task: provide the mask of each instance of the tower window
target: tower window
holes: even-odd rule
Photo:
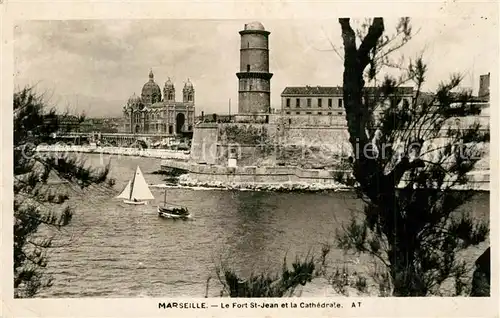
[[[290,98],[287,98],[286,101],[286,107],[290,107]]]
[[[189,102],[193,101],[193,97],[192,94],[189,94],[188,97],[188,101],[191,101]]]
[[[338,107],[341,108],[343,107],[343,101],[344,100],[340,99],[338,101]]]
[[[330,97],[328,100],[328,107],[330,107],[331,109],[332,105],[332,100]]]
[[[296,100],[296,107],[299,108],[300,106],[300,100],[298,97]]]
[[[322,107],[322,99],[320,98],[318,98],[318,107]]]
[[[311,100],[309,97],[307,100],[307,107],[311,107]]]
[[[250,66],[251,65],[247,64],[247,72],[250,72]]]

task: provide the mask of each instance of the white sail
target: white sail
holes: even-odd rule
[[[125,188],[116,198],[129,199],[130,199],[131,189],[131,182],[129,179],[128,183]]]
[[[149,189],[149,188],[147,184],[139,167],[138,165],[132,184],[132,190],[130,198],[132,200],[152,200],[155,198]]]

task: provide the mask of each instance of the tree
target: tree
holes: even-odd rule
[[[35,150],[36,146],[51,139],[51,134],[59,130],[60,126],[59,116],[54,109],[49,109],[43,95],[37,93],[33,87],[26,87],[15,92],[13,109],[14,113],[13,124],[14,170],[14,298],[34,297],[42,288],[51,286],[51,278],[43,272],[48,263],[47,250],[56,246],[52,242],[54,236],[49,233],[51,229],[60,229],[69,223],[72,217],[72,209],[66,204],[69,197],[68,191],[80,191],[93,185],[112,185],[112,180],[108,178],[109,164],[102,170],[88,168],[82,160],[66,155],[40,155]]]
[[[455,294],[462,294],[467,276],[467,264],[456,257],[458,252],[486,240],[488,233],[488,223],[475,221],[472,216],[465,213],[458,213],[457,209],[474,195],[473,191],[456,191],[456,187],[467,185],[469,173],[481,156],[481,146],[489,140],[489,132],[482,129],[480,123],[474,122],[462,127],[454,119],[478,114],[481,108],[470,102],[470,92],[458,90],[461,75],[452,75],[450,79],[440,85],[435,93],[431,94],[421,91],[428,71],[421,55],[414,60],[394,62],[390,55],[406,44],[414,36],[409,18],[401,18],[393,35],[386,35],[383,17],[365,21],[357,32],[352,28],[349,18],[340,18],[340,23],[344,49],[343,93],[350,144],[355,152],[352,164],[353,174],[359,186],[359,194],[366,202],[363,220],[353,220],[338,236],[339,246],[345,249],[371,254],[387,266],[392,282],[394,296],[422,296],[438,293],[440,287],[449,277],[455,280]],[[403,98],[400,87],[409,83],[413,84],[415,91],[410,103]],[[386,74],[381,82],[376,77],[390,69],[394,69],[400,72],[399,78]],[[365,88],[366,83],[374,84]]]

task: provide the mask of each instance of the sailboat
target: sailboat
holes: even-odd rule
[[[158,212],[160,217],[176,219],[189,219],[191,216],[186,207],[178,206],[167,206],[166,201],[166,191],[165,189],[164,196],[164,202],[163,206],[158,206]]]
[[[149,200],[154,200],[154,197],[149,188],[145,180],[141,170],[139,166],[137,166],[136,171],[133,178],[129,181],[125,188],[116,198],[124,199],[123,202],[127,204],[136,205],[147,205]]]

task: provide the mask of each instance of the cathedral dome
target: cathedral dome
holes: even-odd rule
[[[254,30],[265,31],[265,29],[262,23],[258,22],[259,21],[256,21],[252,22],[245,24],[245,30]]]
[[[141,95],[144,102],[154,103],[160,100],[161,98],[161,90],[159,86],[154,82],[154,75],[152,71],[152,69],[149,74],[149,80],[148,82],[144,84]]]
[[[133,105],[137,105],[141,103],[142,102],[140,97],[138,96],[134,93],[128,100],[128,104],[132,106]]]
[[[142,104],[142,99],[134,93],[128,100],[127,103],[127,109],[132,110],[138,110],[142,109],[143,103]]]

